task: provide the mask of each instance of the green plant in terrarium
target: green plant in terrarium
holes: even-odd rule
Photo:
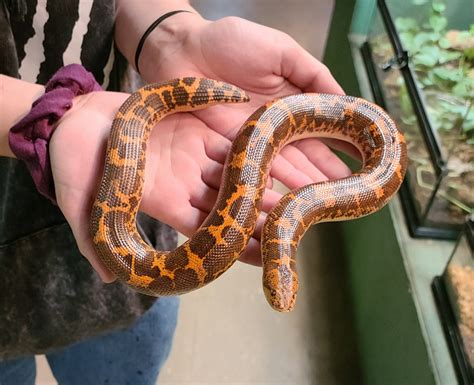
[[[410,68],[415,74],[417,87],[423,91],[419,94],[424,100],[424,106],[440,147],[442,162],[440,172],[436,170],[419,126],[418,116],[413,109],[413,101],[400,71],[389,71],[392,67],[387,65],[393,61],[394,50],[386,33],[374,34],[371,38],[371,46],[375,61],[379,63],[387,106],[391,112],[397,115],[400,126],[405,135],[408,145],[410,175],[413,177],[412,189],[422,213],[426,214],[429,221],[443,223],[461,223],[466,213],[471,213],[474,209],[474,197],[472,190],[474,179],[474,69],[474,25],[463,31],[455,30],[446,16],[448,6],[440,0],[412,0],[415,15],[420,15],[420,11],[424,12],[422,18],[406,17],[395,18],[396,29],[404,48],[408,51]],[[434,193],[437,198],[433,200]]]
[[[464,140],[469,144],[474,144],[474,107],[472,108],[474,85],[474,25],[467,31],[448,30],[448,20],[445,16],[446,6],[443,2],[437,1],[432,3],[425,20],[421,24],[413,18],[396,18],[395,23],[404,47],[408,51],[411,64],[416,72],[419,85],[423,90],[426,97],[431,97],[427,104],[429,114],[435,130],[446,131],[461,127],[459,131],[460,138]],[[404,120],[409,123],[410,118],[407,114]],[[399,96],[403,99],[403,93]]]

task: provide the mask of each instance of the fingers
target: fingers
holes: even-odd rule
[[[81,210],[78,206],[71,210],[67,207],[63,207],[62,210],[70,226],[80,252],[89,262],[94,269],[99,275],[103,282],[108,283],[115,281],[116,277],[105,265],[98,256],[93,246],[91,235],[89,233],[89,211]],[[59,206],[61,207],[61,201],[58,199]]]
[[[307,52],[296,42],[292,41],[289,48],[285,49],[282,54],[281,67],[281,75],[304,92],[312,92],[336,94],[343,95],[344,91],[336,81],[327,67]]]
[[[191,207],[204,212],[209,213],[214,206],[217,199],[218,194],[218,190],[213,188],[204,183],[199,186],[197,186],[195,190],[190,197],[189,204],[190,202]]]
[[[231,141],[223,136],[216,133],[216,132],[209,130],[204,141],[204,145],[206,156],[210,159],[201,166],[202,178],[205,183],[214,189],[218,190],[221,184],[222,176],[224,168],[224,163],[231,146]],[[271,177],[268,177],[266,184],[267,188],[271,189],[273,185],[273,181]]]
[[[307,157],[297,148],[292,145],[286,146],[288,147],[283,148],[279,155],[277,155],[272,164],[271,176],[279,181],[290,189],[297,188],[312,183],[328,179],[315,165],[311,163]]]
[[[317,139],[304,139],[287,146],[283,148],[272,164],[271,175],[290,189],[298,188],[304,185],[331,179],[336,179],[345,177],[351,174],[350,168],[335,154],[324,143]]]
[[[300,164],[308,169],[308,174],[312,172],[313,181],[318,181],[328,179],[337,179],[345,177],[351,174],[350,168],[328,147],[322,142],[316,139],[306,139],[294,143],[293,152],[298,155],[291,154],[289,155],[294,164]],[[307,163],[313,166],[318,171],[314,171]],[[318,179],[321,175],[325,177],[321,179]]]
[[[301,162],[285,158],[283,150],[280,154],[276,156],[272,164],[271,172],[271,176],[279,181],[287,187],[292,189],[315,182],[306,172],[301,166]],[[317,170],[310,172],[313,174],[317,174]],[[324,174],[318,180],[324,180]],[[294,151],[286,149],[286,153]],[[311,166],[312,170],[315,167]],[[302,162],[306,164],[308,162]]]
[[[208,129],[206,134],[204,138],[204,146],[205,152],[208,158],[217,162],[223,164],[230,149],[231,145],[231,140],[228,139],[223,135],[213,130]]]
[[[352,158],[356,160],[361,160],[362,158],[360,151],[352,144],[348,142],[343,142],[345,141],[329,138],[321,138],[321,141],[331,148],[342,152],[348,155]]]
[[[109,270],[98,256],[93,246],[92,240],[88,237],[84,237],[84,235],[79,233],[73,229],[73,232],[76,239],[79,250],[84,257],[88,260],[91,265],[98,274],[104,283],[110,283],[116,280],[116,276]]]
[[[77,242],[79,249],[81,253],[89,262],[94,269],[98,274],[104,283],[110,283],[116,280],[117,277],[109,270],[98,256],[93,246],[92,239],[88,238]],[[77,240],[78,235],[74,234]]]
[[[193,207],[190,203],[187,207],[183,207],[183,210],[178,212],[179,220],[179,227],[172,224],[169,224],[178,231],[188,237],[191,237],[201,225],[207,217],[209,215],[209,211],[206,211]],[[185,220],[182,219],[185,218]]]
[[[256,266],[261,266],[262,264],[260,249],[260,242],[253,238],[252,238],[244,251],[241,255],[239,259],[240,262],[242,262],[250,264]]]
[[[211,127],[214,132],[228,139],[229,141],[226,146],[221,148],[215,146],[213,149],[219,152],[221,158],[225,158],[226,151],[230,146],[230,141],[234,138],[237,131],[245,121],[245,119],[255,110],[255,105],[246,103],[242,104],[222,105],[217,105],[201,110],[195,110],[192,114],[205,124],[207,127]],[[252,102],[255,100],[252,96]]]

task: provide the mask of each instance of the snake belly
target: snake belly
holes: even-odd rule
[[[352,97],[321,94],[303,94],[286,97],[266,104],[253,113],[243,125],[233,143],[226,160],[220,190],[214,207],[204,222],[190,239],[173,251],[157,251],[142,240],[136,228],[136,218],[142,194],[147,143],[151,130],[160,119],[173,112],[194,110],[218,103],[248,101],[247,96],[236,87],[209,79],[183,78],[160,84],[148,85],[133,93],[120,108],[113,122],[108,144],[103,178],[92,211],[90,227],[95,249],[107,267],[121,280],[143,293],[158,296],[182,294],[199,288],[214,280],[227,270],[238,258],[247,245],[254,232],[272,160],[285,144],[298,139],[310,137],[325,137],[345,140],[356,146],[362,154],[363,166],[360,172],[344,179],[312,184],[286,194],[267,217],[262,235],[263,283],[265,294],[272,307],[279,311],[289,311],[293,308],[298,284],[295,256],[298,243],[309,226],[317,222],[353,219],[377,211],[396,193],[403,179],[406,168],[406,149],[403,137],[398,131],[394,123],[382,109],[364,100]]]

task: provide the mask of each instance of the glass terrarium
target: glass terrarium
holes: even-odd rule
[[[376,15],[366,42],[360,48],[376,102],[386,109],[395,120],[407,139],[409,162],[407,176],[401,191],[401,195],[411,234],[415,236],[455,239],[463,223],[465,216],[473,212],[474,204],[474,90],[474,26],[471,12],[465,12],[473,6],[467,1],[414,0],[401,2],[396,0],[379,0]]]
[[[474,383],[474,261],[474,215],[467,222],[459,238],[453,253],[442,276],[435,279],[433,287],[442,321],[458,375],[461,383],[470,384]]]

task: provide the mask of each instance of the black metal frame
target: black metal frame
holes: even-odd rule
[[[428,117],[426,113],[420,92],[416,84],[413,73],[409,65],[408,52],[404,50],[397,31],[386,4],[384,0],[378,0],[378,8],[387,29],[388,36],[391,41],[395,56],[398,61],[400,71],[404,78],[410,98],[417,116],[417,119],[428,148],[432,162],[435,166],[436,172],[439,176],[445,166],[445,162],[442,158],[439,144],[434,134]]]
[[[437,180],[441,181],[446,169],[446,164],[442,158],[439,144],[434,134],[425,109],[423,101],[412,71],[408,64],[409,60],[407,52],[403,47],[386,4],[384,0],[378,0],[378,9],[382,18],[394,51],[394,57],[384,70],[388,70],[393,67],[399,69],[404,79],[416,118],[428,150],[431,161],[433,165]],[[439,185],[434,189],[424,212],[419,215],[414,199],[408,178],[406,178],[400,190],[400,194],[403,208],[411,236],[425,238],[450,239],[456,239],[462,226],[455,225],[432,227],[426,225],[426,217],[438,190]],[[384,93],[379,80],[373,58],[370,43],[366,41],[360,49],[374,98],[376,103],[386,109],[386,103]]]
[[[465,347],[449,297],[445,282],[443,278],[450,263],[453,257],[452,255],[442,276],[435,277],[431,285],[441,322],[446,338],[458,379],[461,384],[470,385],[474,384],[474,370],[471,364],[468,356],[464,348]],[[463,231],[459,237],[465,237],[472,257],[474,253],[474,215],[467,218]],[[456,249],[453,253],[455,256]]]
[[[450,304],[443,278],[438,276],[434,278],[432,285],[432,289],[437,307],[442,326],[444,331],[450,352],[453,359],[453,363],[460,385],[472,385],[474,382],[474,375],[470,366],[469,360],[463,348],[464,345],[462,339],[457,323]]]

